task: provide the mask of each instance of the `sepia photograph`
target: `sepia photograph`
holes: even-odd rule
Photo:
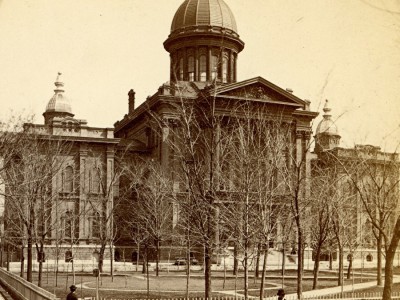
[[[0,0],[0,299],[92,300],[165,299],[277,300],[330,299],[400,299],[400,0],[107,0]]]

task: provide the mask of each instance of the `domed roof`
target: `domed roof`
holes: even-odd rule
[[[56,88],[54,91],[55,93],[49,101],[46,107],[46,111],[44,112],[54,112],[67,113],[72,114],[72,110],[71,108],[70,101],[64,95],[64,90],[63,88],[64,84],[60,79],[61,73],[58,73],[58,75],[55,84]]]
[[[339,135],[338,129],[336,125],[332,119],[331,118],[331,113],[330,115],[331,107],[330,109],[328,105],[328,101],[327,99],[323,110],[325,114],[323,115],[323,119],[318,125],[316,131],[316,135],[321,134],[335,135]]]
[[[215,26],[231,30],[237,33],[237,28],[235,19],[231,10],[223,0],[185,0],[178,9],[173,19],[171,27],[171,33],[188,27],[199,26]]]

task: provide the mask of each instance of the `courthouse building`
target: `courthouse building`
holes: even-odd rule
[[[176,107],[181,107],[182,103],[203,103],[202,113],[206,113],[208,104],[215,103],[214,113],[218,118],[227,119],[234,114],[235,107],[245,104],[255,108],[260,107],[269,112],[267,117],[272,122],[278,120],[291,128],[287,155],[300,162],[304,158],[304,173],[310,173],[310,160],[309,145],[312,134],[311,122],[319,114],[310,110],[310,102],[295,96],[291,90],[282,88],[261,77],[252,78],[241,81],[237,80],[240,69],[238,61],[245,44],[240,38],[234,15],[224,0],[185,0],[177,10],[172,20],[170,33],[163,45],[170,58],[169,82],[163,84],[139,106],[135,106],[135,93],[132,89],[129,93],[129,108],[126,115],[115,123],[115,136],[131,143],[135,149],[160,161],[163,171],[171,180],[176,193],[185,192],[186,187],[180,179],[176,158],[178,150],[170,142],[174,137],[172,132],[178,123],[179,115]],[[229,184],[225,184],[220,181],[217,190],[225,191],[230,189]],[[215,134],[220,135],[224,128]],[[205,160],[210,158],[205,154]]]
[[[113,201],[118,194],[118,185],[113,181],[118,147],[130,146],[130,152],[153,158],[160,163],[163,172],[171,181],[175,193],[185,193],[186,187],[177,176],[176,150],[168,140],[172,138],[171,129],[176,126],[177,118],[176,108],[184,102],[215,103],[214,112],[216,116],[229,118],[232,113],[231,108],[238,104],[248,103],[255,107],[261,106],[268,109],[270,121],[278,119],[291,128],[287,150],[296,163],[302,162],[303,174],[311,175],[311,159],[320,162],[327,162],[329,154],[340,156],[352,155],[354,149],[344,149],[339,147],[340,136],[329,115],[329,108],[325,107],[325,115],[317,129],[315,155],[310,154],[310,144],[312,137],[312,122],[319,114],[310,110],[310,102],[295,95],[292,90],[282,88],[261,77],[252,78],[241,81],[236,80],[240,71],[239,56],[246,46],[240,38],[234,15],[224,0],[185,0],[177,10],[172,19],[171,30],[163,45],[170,58],[169,80],[155,88],[154,94],[146,99],[135,99],[135,90],[128,92],[128,112],[114,124],[114,128],[97,128],[89,127],[86,121],[74,118],[70,104],[64,93],[64,84],[59,76],[56,80],[55,94],[50,100],[44,113],[44,124],[29,124],[27,128],[41,135],[56,136],[73,144],[71,152],[65,159],[64,166],[53,183],[52,192],[61,203],[58,217],[61,228],[52,231],[46,250],[49,257],[57,242],[65,254],[69,249],[71,239],[77,240],[74,244],[75,258],[85,260],[91,260],[99,245],[99,219],[105,210],[111,210]],[[125,257],[133,257],[135,246],[127,247],[130,241],[121,239],[115,242],[115,250],[126,249]],[[360,149],[385,157],[377,148],[365,147]],[[80,217],[72,225],[69,221],[72,214]],[[221,183],[218,187],[221,191],[229,190],[229,186]],[[101,203],[105,196],[108,201],[106,206]],[[365,218],[359,217],[357,223],[365,222]],[[308,193],[310,181],[307,185],[303,192]],[[137,100],[144,100],[140,105],[136,105]],[[73,226],[72,236],[68,231]]]

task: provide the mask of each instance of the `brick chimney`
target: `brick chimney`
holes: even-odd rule
[[[135,92],[132,88],[128,93],[129,98],[128,99],[129,108],[128,113],[132,113],[134,111],[135,105]]]

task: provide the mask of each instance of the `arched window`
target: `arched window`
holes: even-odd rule
[[[227,83],[228,81],[228,57],[224,56],[223,60],[222,69],[222,81],[223,83]]]
[[[184,80],[184,71],[183,58],[180,58],[179,61],[179,80]]]
[[[74,185],[73,176],[73,169],[71,166],[67,166],[65,170],[64,177],[64,191],[69,193],[73,192]]]
[[[370,254],[369,253],[366,257],[366,261],[368,262],[372,262],[373,260],[373,256]]]
[[[90,189],[91,192],[96,194],[101,192],[101,178],[102,176],[100,168],[96,167],[91,173],[90,171],[90,180],[91,184]]]
[[[194,57],[193,56],[189,56],[188,59],[188,80],[190,81],[194,81],[195,67],[194,61]]]
[[[64,238],[69,239],[73,236],[73,215],[71,211],[67,211],[63,217],[64,218],[63,222],[64,226]]]
[[[217,78],[218,70],[218,57],[216,55],[212,55],[211,60],[211,79],[213,80]]]
[[[207,79],[207,62],[206,55],[201,55],[199,59],[200,67],[200,81],[206,81]]]
[[[91,234],[92,238],[100,238],[101,223],[101,219],[100,214],[99,212],[95,212],[92,218],[92,227]]]

